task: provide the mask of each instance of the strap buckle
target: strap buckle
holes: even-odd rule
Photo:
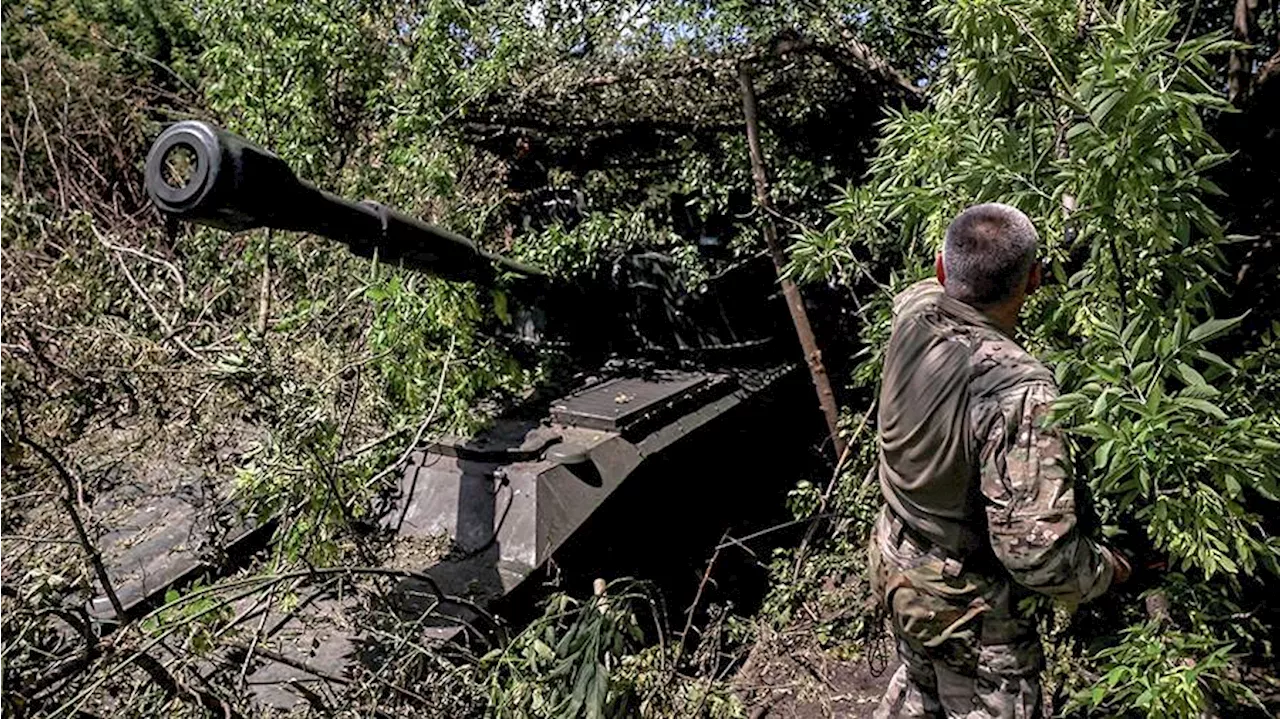
[[[957,578],[963,571],[963,563],[952,557],[946,557],[943,561],[943,576],[950,578]]]

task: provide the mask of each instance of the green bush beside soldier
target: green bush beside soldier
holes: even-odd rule
[[[1019,614],[1019,601],[1035,592],[1071,603],[1089,602],[1129,575],[1128,563],[1120,554],[1081,534],[1063,441],[1043,420],[1058,391],[1051,373],[1011,337],[1023,302],[1040,284],[1036,231],[1028,218],[1014,207],[995,203],[974,206],[957,217],[948,229],[936,266],[937,279],[919,282],[895,298],[893,328],[885,359],[878,414],[880,452],[879,477],[886,504],[873,533],[870,549],[871,585],[890,615],[902,662],[875,716],[881,717],[1040,717],[1042,712],[1039,679],[1043,658],[1033,617]]]

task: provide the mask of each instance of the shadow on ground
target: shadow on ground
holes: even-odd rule
[[[745,703],[750,719],[870,719],[898,664],[891,652],[887,658],[871,662],[863,655],[846,659],[820,647],[814,634],[806,629],[789,629],[782,632],[766,631],[734,679],[735,690]]]

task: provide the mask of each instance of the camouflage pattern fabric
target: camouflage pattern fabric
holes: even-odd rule
[[[1029,592],[1000,572],[959,569],[935,549],[927,549],[902,533],[902,523],[886,511],[877,524],[869,550],[873,592],[883,600],[890,616],[902,665],[897,671],[875,716],[879,719],[926,717],[934,718],[1039,717],[1041,699],[1039,674],[1043,668],[1043,656],[1033,617],[1019,615],[1017,605]]]
[[[1019,615],[1018,602],[1035,591],[1071,603],[1089,602],[1112,583],[1113,564],[1108,550],[1079,532],[1071,475],[1062,439],[1043,422],[1057,391],[1049,371],[976,309],[946,296],[936,280],[916,284],[895,299],[895,317],[880,396],[880,482],[887,503],[869,546],[873,589],[891,619],[903,665],[894,677],[877,717],[1040,717],[1039,678],[1043,660],[1033,617]]]

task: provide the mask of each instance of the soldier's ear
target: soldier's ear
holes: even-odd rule
[[[935,260],[935,271],[938,282],[945,287],[946,281],[946,275],[942,252],[937,252]]]
[[[1041,285],[1043,277],[1043,265],[1039,262],[1034,262],[1028,275],[1026,290],[1028,296],[1034,293]]]

